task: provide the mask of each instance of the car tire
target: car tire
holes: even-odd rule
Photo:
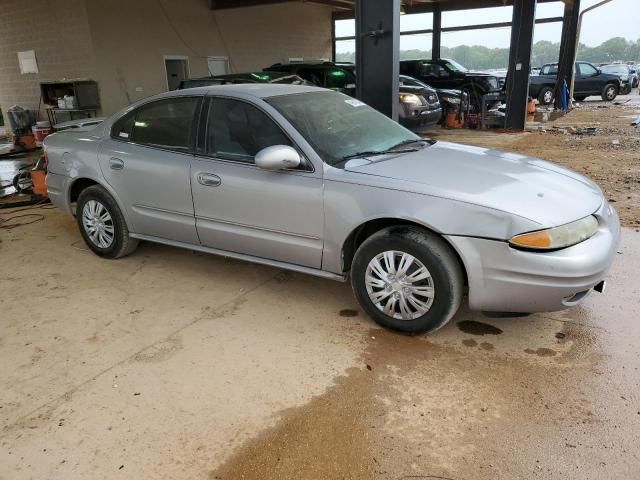
[[[574,100],[580,102],[584,101],[586,98],[586,96],[575,96],[574,94]]]
[[[613,101],[616,97],[618,94],[618,88],[615,84],[611,83],[606,85],[605,86],[602,91],[601,97],[603,101]]]
[[[351,283],[359,304],[374,321],[383,327],[410,334],[432,332],[442,327],[455,315],[462,301],[464,285],[464,274],[458,258],[448,244],[438,235],[413,226],[397,226],[384,229],[374,234],[364,241],[357,250],[351,266]]]
[[[548,86],[544,86],[540,91],[538,97],[538,102],[542,105],[548,105],[554,102],[554,93],[553,88],[552,88]]]
[[[113,197],[102,186],[94,185],[82,190],[78,198],[76,212],[76,218],[82,237],[89,248],[100,257],[111,259],[123,257],[133,252],[137,248],[138,240],[129,237],[129,231],[121,211]]]

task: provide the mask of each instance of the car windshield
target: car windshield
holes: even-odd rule
[[[453,60],[446,60],[445,62],[449,69],[456,72],[462,72],[460,73],[468,72],[468,69]]]
[[[608,73],[620,75],[625,75],[629,73],[629,72],[626,66],[618,65],[607,65],[602,67],[601,66],[601,70],[606,73]]]
[[[421,82],[418,80],[411,77],[405,76],[400,76],[400,86],[410,86],[426,88],[430,88],[425,83]]]
[[[329,165],[336,165],[355,156],[368,154],[375,155],[390,149],[415,142],[421,142],[421,138],[379,112],[358,100],[340,93],[327,91],[278,96],[265,99],[286,118]]]

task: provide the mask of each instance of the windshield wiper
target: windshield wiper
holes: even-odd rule
[[[385,152],[393,151],[398,148],[403,146],[408,145],[415,143],[423,143],[427,142],[426,140],[422,139],[408,139],[400,142],[386,150]]]
[[[400,142],[387,149],[378,151],[377,150],[369,151],[364,151],[351,154],[345,156],[341,158],[339,163],[345,162],[351,159],[361,157],[383,155],[393,153],[405,153],[414,152],[419,150],[419,148],[414,148],[398,149],[401,147],[415,143],[427,143],[431,145],[436,142],[431,140],[421,139],[408,139]]]
[[[386,149],[382,151],[366,151],[358,152],[351,154],[345,156],[341,158],[341,161],[344,161],[349,160],[355,158],[367,156],[383,155],[389,153]]]

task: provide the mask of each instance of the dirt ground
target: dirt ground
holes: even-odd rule
[[[39,221],[0,233],[0,480],[150,479],[255,480],[297,479],[464,480],[634,480],[640,477],[640,301],[640,232],[626,227],[605,295],[593,294],[580,306],[568,311],[517,318],[491,318],[463,307],[449,324],[432,336],[403,336],[380,329],[360,310],[348,285],[243,262],[143,242],[134,255],[115,261],[103,260],[90,253],[83,244],[75,222],[56,209],[38,208]],[[531,153],[592,171],[630,226],[638,211],[637,168],[630,147],[635,132],[579,138],[555,133],[504,135],[471,131],[464,141]],[[574,112],[562,122],[594,119],[627,114],[622,107]],[[594,164],[607,157],[627,173]],[[622,146],[608,149],[605,138],[618,137]],[[636,190],[625,188],[625,174],[635,182]],[[438,137],[452,139],[460,132],[446,132]],[[599,148],[587,162],[585,153]]]
[[[539,126],[546,131],[531,131],[523,133],[507,134],[488,131],[450,130],[436,129],[428,135],[434,138],[512,151],[559,163],[587,176],[599,184],[620,215],[623,226],[640,227],[640,127],[631,126],[632,119],[640,117],[640,96],[634,88],[633,95],[619,96],[616,103],[602,102],[593,97],[583,102],[567,115],[551,122]],[[582,128],[596,127],[595,134],[580,133]]]
[[[389,479],[504,480],[523,479],[636,479],[640,471],[640,383],[640,307],[639,303],[640,233],[625,228],[619,254],[610,275],[607,294],[590,296],[582,306],[565,312],[517,318],[489,318],[463,307],[453,320],[435,335],[406,337],[380,329],[359,310],[348,285],[213,256],[145,243],[132,256],[116,261],[103,260],[86,251],[74,222],[57,210],[41,209],[42,221],[0,233],[0,480],[137,478],[152,479]]]

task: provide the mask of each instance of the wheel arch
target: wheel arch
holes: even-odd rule
[[[80,177],[73,180],[69,187],[68,198],[69,204],[77,202],[79,196],[82,191],[91,186],[96,185],[101,185],[96,180],[86,177]]]
[[[105,189],[114,200],[120,209],[130,231],[134,232],[133,226],[129,217],[127,210],[116,193],[107,182],[88,176],[80,176],[73,179],[71,183],[69,184],[67,197],[69,208],[71,208],[72,203],[77,202],[79,196],[82,191],[89,187],[96,185],[100,186]]]
[[[343,272],[349,272],[353,259],[358,248],[367,238],[385,228],[399,226],[413,226],[435,235],[442,239],[449,247],[457,259],[462,270],[464,278],[465,285],[468,285],[468,278],[466,265],[455,246],[444,236],[439,232],[428,226],[414,220],[408,219],[389,217],[380,217],[370,219],[362,223],[353,229],[343,242],[341,250]]]

